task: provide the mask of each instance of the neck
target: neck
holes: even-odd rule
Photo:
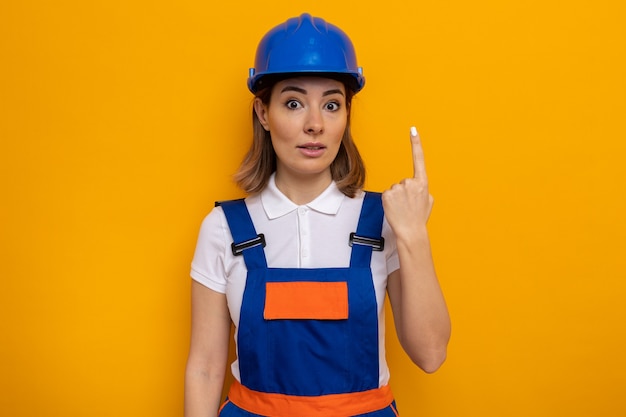
[[[332,178],[329,171],[328,175],[324,175],[297,177],[290,176],[288,179],[277,170],[275,178],[275,182],[278,189],[288,198],[297,205],[303,205],[309,203],[319,196],[322,192],[326,190],[332,181]]]

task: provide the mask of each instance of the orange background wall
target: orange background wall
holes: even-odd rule
[[[376,4],[329,1],[279,1],[265,2],[21,0],[0,3],[0,278],[0,414],[8,416],[173,416],[182,414],[183,372],[189,336],[189,266],[199,225],[214,201],[241,195],[230,179],[248,142],[251,97],[244,85],[258,39],[272,26],[305,10],[338,24],[352,36],[368,83],[355,102],[354,133],[369,167],[368,188],[380,190],[412,173],[407,129],[414,123],[422,132],[435,207],[430,226],[437,267],[454,323],[448,361],[438,373],[428,376],[411,366],[390,331],[389,350],[393,385],[403,416],[626,416],[626,219],[626,47],[625,2],[618,0],[527,1],[391,0]]]

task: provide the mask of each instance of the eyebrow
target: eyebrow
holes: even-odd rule
[[[305,95],[308,94],[306,90],[299,87],[293,86],[285,86],[281,91],[281,93],[289,91],[292,91],[300,93]],[[322,96],[326,96],[334,94],[339,94],[343,96],[344,96],[344,93],[339,89],[331,89],[333,90],[328,90],[323,93]]]

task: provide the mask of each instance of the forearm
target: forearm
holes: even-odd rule
[[[231,324],[225,295],[209,289],[194,281],[192,285],[192,318],[191,341],[185,376],[185,417],[216,417],[219,408],[228,358],[229,337]]]
[[[405,236],[400,235],[397,240],[400,268],[391,279],[396,280],[394,315],[398,336],[404,349],[414,362],[427,372],[433,372],[445,361],[447,346],[450,336],[450,320],[446,304],[436,274],[431,252],[429,237],[425,226],[411,232]]]
[[[185,378],[185,417],[216,417],[221,403],[221,397],[224,380],[224,372],[214,371],[215,372],[200,369],[188,363]]]

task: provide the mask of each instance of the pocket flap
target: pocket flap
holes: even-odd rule
[[[347,282],[267,282],[266,287],[266,294],[264,316],[266,320],[283,319],[307,319],[330,320],[348,319],[348,293]]]

